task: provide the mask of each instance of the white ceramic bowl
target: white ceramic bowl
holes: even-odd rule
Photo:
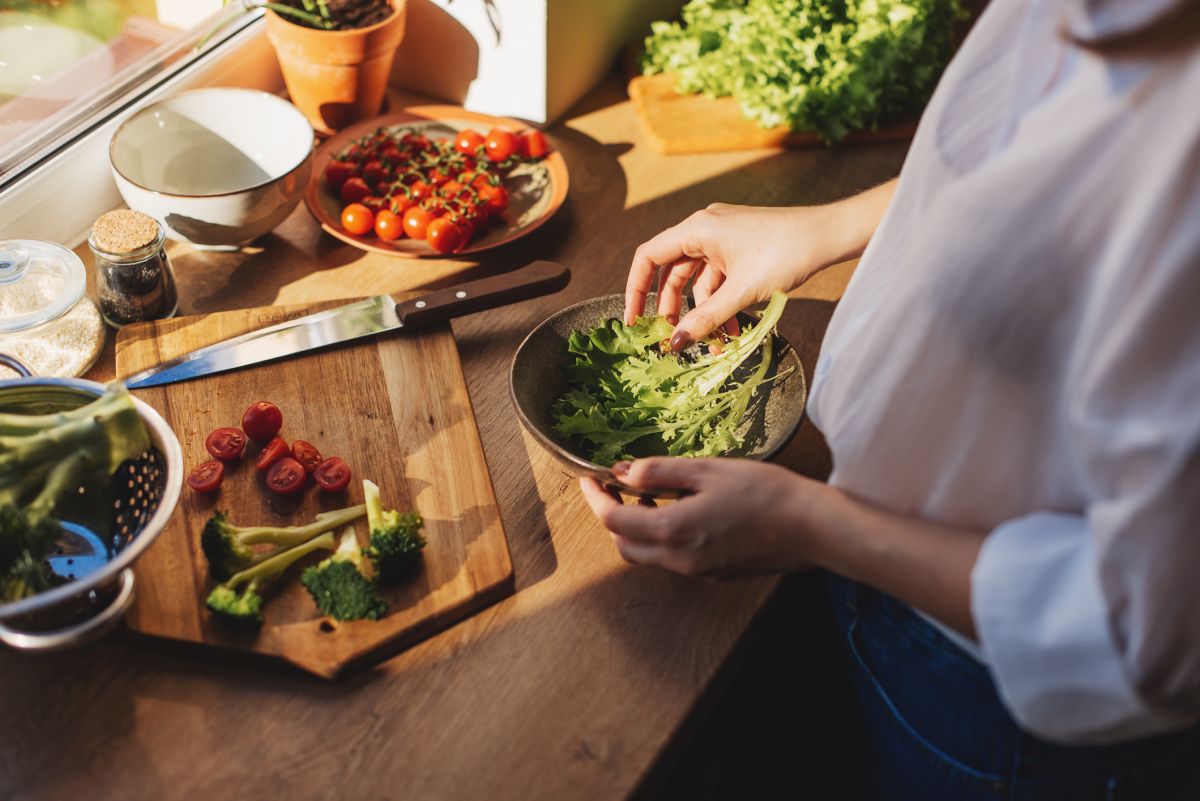
[[[313,130],[303,114],[285,100],[268,93],[250,89],[212,88],[190,91],[159,101],[137,112],[119,127],[110,144],[110,164],[120,192],[129,207],[162,220],[174,235],[203,246],[236,248],[272,230],[295,209],[307,184],[312,165]]]

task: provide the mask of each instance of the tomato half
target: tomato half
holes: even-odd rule
[[[201,464],[193,468],[186,478],[186,482],[189,487],[199,492],[211,492],[217,489],[223,481],[225,468],[223,462],[212,460]]]
[[[301,463],[307,473],[310,473],[324,460],[317,448],[309,442],[302,440],[296,440],[293,444],[291,449],[292,457]]]
[[[465,245],[467,238],[465,229],[446,217],[439,217],[429,223],[426,233],[426,239],[429,244],[436,252],[444,254],[456,252]]]
[[[240,429],[229,427],[220,427],[211,432],[206,439],[205,444],[206,449],[214,458],[224,461],[229,461],[237,459],[241,456],[245,448],[247,439],[245,434]]]
[[[521,133],[518,139],[518,152],[523,158],[532,159],[539,159],[545,156],[548,151],[547,141],[542,131],[535,129],[530,129]]]
[[[302,464],[292,457],[285,457],[272,464],[266,475],[266,482],[269,489],[279,494],[289,495],[302,491],[305,485],[307,474]]]
[[[339,192],[340,198],[343,204],[347,204],[358,203],[364,198],[371,194],[371,188],[361,177],[355,176],[346,180],[342,185]]]
[[[516,153],[518,145],[517,137],[510,131],[498,128],[490,131],[485,139],[485,151],[488,159],[494,162],[504,161]]]
[[[366,206],[360,203],[352,203],[344,208],[341,215],[342,227],[348,232],[355,235],[362,235],[370,233],[374,227],[374,213]]]
[[[283,458],[290,456],[290,450],[287,444],[282,438],[277,436],[264,446],[256,459],[255,464],[256,469],[261,472],[267,470],[276,462]]]
[[[431,212],[419,206],[413,206],[406,211],[403,218],[403,225],[405,233],[414,240],[424,240],[428,226],[435,217]]]
[[[459,152],[468,155],[475,155],[479,147],[485,144],[484,136],[472,129],[465,129],[459,132],[455,140],[455,149]]]
[[[248,437],[258,442],[266,442],[276,436],[282,427],[283,417],[281,411],[275,404],[265,401],[259,401],[250,405],[243,414],[242,423],[242,429]]]
[[[330,457],[322,462],[313,472],[313,478],[321,489],[328,492],[339,492],[347,487],[351,478],[351,470],[347,463],[339,457]]]

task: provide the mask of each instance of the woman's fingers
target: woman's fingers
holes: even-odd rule
[[[703,260],[705,256],[702,245],[696,235],[696,216],[694,215],[681,223],[665,230],[640,246],[635,251],[627,281],[625,297],[625,323],[630,326],[636,321],[636,317],[644,313],[646,295],[651,291],[658,268],[664,265],[673,265],[683,259]]]
[[[748,299],[741,296],[730,281],[725,281],[704,302],[698,302],[695,308],[685,315],[676,327],[670,343],[673,350],[678,351],[685,349],[709,334],[735,317],[738,311],[748,305]]]
[[[673,457],[649,457],[628,462],[620,462],[613,466],[613,472],[624,484],[637,489],[679,489],[695,492],[701,489],[710,471],[710,461],[705,459]]]
[[[696,278],[692,288],[696,306],[706,303],[711,296],[717,291],[724,282],[726,277],[721,271],[712,268],[704,267]],[[722,327],[729,336],[737,336],[740,329],[736,315],[725,322]]]
[[[701,267],[702,261],[684,258],[671,265],[660,269],[657,303],[657,313],[665,317],[673,325],[678,324],[683,302],[683,292],[688,282]]]
[[[674,522],[680,513],[673,511],[677,505],[658,507],[625,504],[609,495],[595,479],[585,477],[580,479],[580,486],[585,499],[602,525],[611,532],[629,541],[646,545],[667,546],[675,541],[674,532],[681,530]]]

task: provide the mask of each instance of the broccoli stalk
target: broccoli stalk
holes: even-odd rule
[[[261,623],[263,599],[261,592],[278,578],[295,562],[314,551],[334,549],[335,543],[331,530],[325,532],[291,548],[278,551],[256,564],[232,576],[212,590],[206,601],[206,605],[223,619],[237,623]]]
[[[418,512],[401,513],[383,509],[378,486],[368,480],[363,480],[364,495],[370,534],[368,547],[364,552],[372,560],[379,582],[386,584],[393,584],[406,577],[419,558],[421,550],[425,547],[426,541],[422,535],[423,519]]]
[[[332,555],[315,566],[307,568],[301,575],[301,581],[308,590],[321,612],[338,620],[379,619],[387,610],[387,603],[376,592],[374,582],[360,572],[364,561],[354,528],[349,525],[343,532],[337,549]]]
[[[208,563],[210,575],[217,581],[223,581],[238,571],[243,570],[271,557],[283,550],[297,546],[315,537],[361,518],[366,512],[366,507],[362,504],[319,514],[312,523],[304,526],[281,527],[267,526],[241,527],[229,522],[225,513],[218,510],[206,523],[201,536],[201,546]],[[271,551],[256,554],[249,546],[256,544],[273,544],[280,547]]]

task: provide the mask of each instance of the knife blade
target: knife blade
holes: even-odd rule
[[[570,281],[570,269],[552,262],[537,261],[517,270],[443,289],[396,304],[389,295],[381,295],[275,324],[201,348],[128,377],[124,381],[131,390],[169,384],[237,369],[393,330],[414,330],[444,322],[455,317],[559,291]]]

